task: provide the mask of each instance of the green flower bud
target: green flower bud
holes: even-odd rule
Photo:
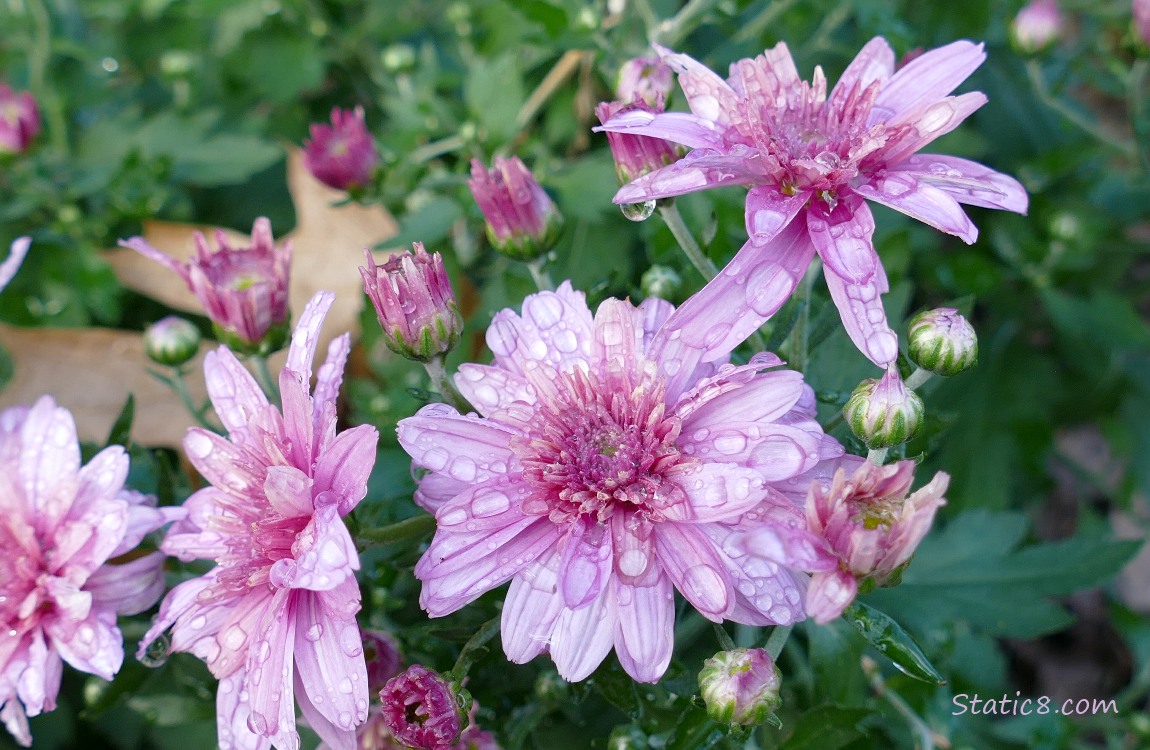
[[[924,406],[920,397],[904,385],[896,370],[891,369],[880,379],[866,379],[854,389],[844,409],[844,417],[855,435],[871,449],[887,448],[907,442],[917,433],[923,421]]]
[[[918,314],[910,322],[908,330],[909,356],[913,362],[924,369],[943,376],[953,376],[977,365],[978,347],[977,336],[972,326],[957,310],[950,308],[939,308]]]
[[[780,704],[781,674],[768,653],[762,649],[737,649],[720,652],[706,661],[699,675],[700,690],[710,717],[717,721],[749,726],[763,723]]]
[[[201,339],[200,331],[191,322],[175,316],[168,316],[150,326],[144,333],[145,354],[155,363],[172,367],[184,364],[196,355]]]

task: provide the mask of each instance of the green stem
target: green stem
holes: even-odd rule
[[[545,255],[525,263],[537,288],[541,291],[552,291],[555,287],[549,273],[544,267],[546,260]]]
[[[887,455],[889,448],[879,448],[875,449],[870,449],[868,453],[867,460],[879,466],[883,465]]]
[[[467,140],[459,133],[442,139],[425,144],[412,150],[408,157],[408,161],[413,164],[421,163],[450,152],[462,148],[467,144]]]
[[[775,627],[772,631],[764,648],[768,653],[772,660],[777,661],[793,629],[793,625],[781,625]]]
[[[734,641],[721,625],[717,623],[713,623],[713,629],[721,650],[726,651],[734,650],[737,648]]]
[[[370,542],[374,545],[387,544],[423,536],[435,530],[435,517],[430,515],[422,514],[381,528],[369,529],[362,529],[355,534],[357,542]]]
[[[902,697],[887,686],[880,673],[877,663],[868,657],[862,657],[862,668],[874,693],[888,702],[911,726],[917,736],[915,746],[916,750],[933,750],[937,745],[935,734],[922,718],[918,716]]]
[[[449,404],[461,413],[467,413],[473,410],[471,406],[463,397],[455,387],[446,371],[443,355],[436,355],[433,359],[423,364],[432,383],[433,388],[437,391],[443,403]]]
[[[916,390],[928,380],[935,374],[922,368],[917,368],[904,382],[905,387],[910,390]]]
[[[660,214],[686,256],[705,281],[709,281],[718,275],[718,270],[712,261],[703,252],[686,225],[674,201],[660,202],[659,209]]]
[[[182,404],[187,411],[200,426],[216,433],[220,433],[220,427],[211,423],[206,417],[207,404],[196,405],[187,386],[185,379],[187,372],[183,367],[172,368],[173,372],[170,377],[157,371],[149,369],[150,374],[168,385],[179,398]]]
[[[275,380],[271,374],[268,361],[266,357],[259,355],[253,355],[248,359],[253,363],[256,378],[262,388],[270,401],[278,405],[280,404],[280,396],[278,387]]]
[[[809,338],[810,302],[815,278],[819,274],[821,266],[816,258],[809,266],[799,287],[799,299],[802,304],[797,321],[790,335],[790,345],[788,353],[788,366],[796,371],[805,372],[808,360],[809,350]]]
[[[1048,88],[1040,66],[1037,60],[1029,60],[1026,64],[1027,73],[1035,92],[1039,99],[1069,122],[1090,135],[1101,143],[1115,147],[1127,155],[1132,156],[1136,155],[1137,149],[1132,141],[1116,133],[1104,131],[1097,123],[1091,121],[1054,96]]]
[[[693,30],[719,0],[689,0],[673,18],[663,22],[656,27],[653,40],[667,46],[674,47],[679,41]]]
[[[496,616],[482,625],[478,631],[467,641],[451,671],[454,680],[461,682],[466,677],[471,666],[482,654],[485,644],[498,634],[500,627],[500,616]]]

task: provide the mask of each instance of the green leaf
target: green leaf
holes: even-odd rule
[[[782,746],[786,750],[838,750],[864,735],[858,728],[858,724],[870,715],[870,711],[862,708],[842,707],[830,704],[817,707],[804,713],[795,724],[794,729]]]
[[[464,94],[471,115],[487,130],[487,135],[493,143],[501,143],[511,139],[517,128],[516,118],[524,97],[518,54],[508,53],[492,60],[476,59],[465,83]]]
[[[1027,525],[1024,515],[1014,512],[969,511],[955,518],[944,530],[925,539],[898,587],[876,591],[868,596],[868,601],[920,630],[943,627],[953,621],[966,621],[973,628],[995,636],[1030,638],[1061,629],[1073,621],[1068,612],[1047,599],[1097,585],[1118,571],[1140,546],[1140,542],[1114,542],[1100,532],[1083,533],[1068,540],[1016,549]]]
[[[896,621],[880,611],[857,600],[844,613],[844,618],[860,632],[866,640],[880,652],[889,658],[896,667],[907,675],[925,682],[940,685],[946,684],[946,680],[930,662],[915,642]]]
[[[134,410],[135,406],[134,395],[130,393],[127,398],[124,405],[112,426],[105,442],[105,446],[120,445],[125,447],[129,446],[131,428],[134,418]]]

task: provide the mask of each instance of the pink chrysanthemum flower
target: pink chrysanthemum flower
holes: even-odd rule
[[[0,290],[4,289],[11,281],[21,266],[30,247],[31,237],[19,237],[11,244],[9,255],[0,265]]]
[[[220,748],[299,748],[293,694],[310,726],[333,748],[353,748],[356,726],[367,718],[368,679],[356,613],[360,607],[360,592],[353,573],[359,566],[357,551],[342,519],[365,496],[367,479],[375,460],[376,429],[365,425],[336,433],[336,401],[349,349],[347,334],[332,341],[312,394],[309,390],[318,332],[335,295],[321,291],[310,301],[300,318],[279,381],[283,410],[271,405],[255,381],[226,346],[206,355],[205,374],[209,394],[229,438],[198,428],[190,429],[183,446],[192,465],[212,484],[187,498],[188,519],[172,527],[161,549],[184,560],[211,559],[218,565],[201,577],[180,584],[166,596],[157,619],[141,644],[141,652],[170,626],[172,649],[200,656],[220,681],[216,697]]]
[[[829,485],[819,481],[811,482],[806,505],[806,514],[810,531],[823,537],[835,564],[829,569],[815,572],[812,576],[806,602],[806,613],[822,624],[838,617],[859,592],[859,580],[868,581],[867,586],[882,585],[895,580],[929,530],[938,508],[945,504],[944,496],[950,477],[940,471],[926,486],[911,494],[915,463],[908,460],[880,466],[869,461],[855,462],[856,469],[846,465],[836,471]],[[769,553],[774,540],[752,532],[745,538],[744,547],[753,554]]]
[[[352,110],[333,109],[331,113],[331,124],[314,123],[309,126],[311,139],[304,142],[304,165],[316,179],[338,190],[349,191],[364,187],[369,184],[379,163],[379,155],[372,137],[366,126],[363,107],[357,107]]]
[[[700,364],[681,344],[690,329],[671,331],[664,325],[674,308],[655,297],[638,306],[610,298],[592,315],[583,297],[566,282],[556,291],[527,296],[521,316],[508,309],[496,315],[487,333],[493,365],[463,364],[455,384],[481,415],[462,415],[444,404],[431,404],[398,425],[399,440],[418,466],[431,471],[420,480],[419,502],[436,513],[437,533],[414,571],[424,584],[420,604],[434,617],[448,614],[509,579],[511,584],[502,612],[502,641],[508,658],[520,664],[547,650],[565,679],[585,679],[614,648],[625,670],[638,681],[656,681],[671,659],[675,588],[707,618],[756,624],[791,623],[803,617],[800,582],[775,562],[747,561],[728,541],[749,526],[769,522],[787,561],[803,571],[814,558],[800,509],[782,491],[793,492],[792,481],[843,450],[813,419],[813,395],[798,372],[771,369],[782,363],[774,355],[760,354],[745,366]],[[798,478],[804,492],[810,479]]]
[[[117,565],[107,561],[133,550],[145,535],[184,513],[178,509],[155,509],[154,498],[123,488],[130,463],[121,446],[106,447],[83,466],[73,416],[45,395],[31,407],[13,407],[0,414],[0,719],[21,745],[32,744],[26,717],[55,709],[64,661],[78,670],[111,680],[123,662],[123,638],[116,622],[117,615],[137,614],[149,608],[164,593],[163,554],[154,552]]]
[[[28,91],[16,92],[4,83],[0,83],[0,154],[19,154],[28,150],[41,128],[40,113],[34,97]]]
[[[382,721],[391,733],[403,746],[417,750],[454,750],[464,725],[466,704],[471,702],[470,697],[458,691],[457,686],[438,674],[419,664],[414,664],[402,673],[389,680],[380,692]]]
[[[780,43],[759,57],[735,62],[726,81],[692,58],[659,47],[661,58],[675,69],[692,111],[651,114],[634,109],[610,120],[601,130],[661,137],[693,149],[682,159],[621,188],[614,202],[627,205],[724,185],[749,185],[745,218],[750,239],[721,273],[680,310],[672,328],[698,313],[733,323],[725,337],[684,342],[704,349],[703,359],[708,362],[730,350],[732,340],[743,340],[779,309],[795,289],[816,252],[823,260],[826,280],[852,342],[876,364],[887,365],[897,358],[897,338],[888,325],[880,296],[888,290],[887,278],[872,242],[874,222],[867,200],[885,205],[971,243],[978,233],[960,203],[1025,213],[1028,197],[1019,182],[977,163],[957,157],[917,153],[921,148],[952,130],[987,100],[983,93],[949,94],[986,59],[982,46],[962,40],[922,54],[895,72],[894,54],[886,41],[876,37],[863,48],[828,96],[823,72],[817,67],[811,84],[801,80],[785,43]]]
[[[221,230],[216,233],[217,249],[213,251],[202,233],[194,234],[195,254],[189,262],[182,263],[150,245],[140,236],[119,243],[176,272],[199,300],[222,342],[244,353],[259,351],[266,353],[278,350],[287,338],[289,310],[289,283],[291,259],[291,242],[276,246],[268,219],[260,216],[253,225],[250,246],[232,247]]]

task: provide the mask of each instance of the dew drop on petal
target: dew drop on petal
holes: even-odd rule
[[[620,206],[622,214],[629,220],[637,222],[645,221],[653,214],[656,206],[656,201],[652,200],[637,203],[623,204]]]
[[[363,649],[359,629],[357,625],[349,625],[342,630],[340,636],[340,647],[347,656],[356,657],[363,653]]]
[[[623,553],[618,560],[618,568],[620,573],[629,576],[637,576],[643,573],[647,566],[648,559],[646,554],[640,550],[636,549],[630,549]]]
[[[467,512],[460,508],[455,507],[444,511],[437,519],[438,525],[447,526],[452,526],[461,524],[467,521],[468,517]]]
[[[506,495],[498,491],[489,491],[475,497],[472,501],[471,508],[473,515],[478,518],[490,517],[507,511],[510,507],[511,501]]]
[[[314,642],[316,641],[323,635],[323,625],[319,623],[314,623],[309,627],[305,633],[306,640]]]

